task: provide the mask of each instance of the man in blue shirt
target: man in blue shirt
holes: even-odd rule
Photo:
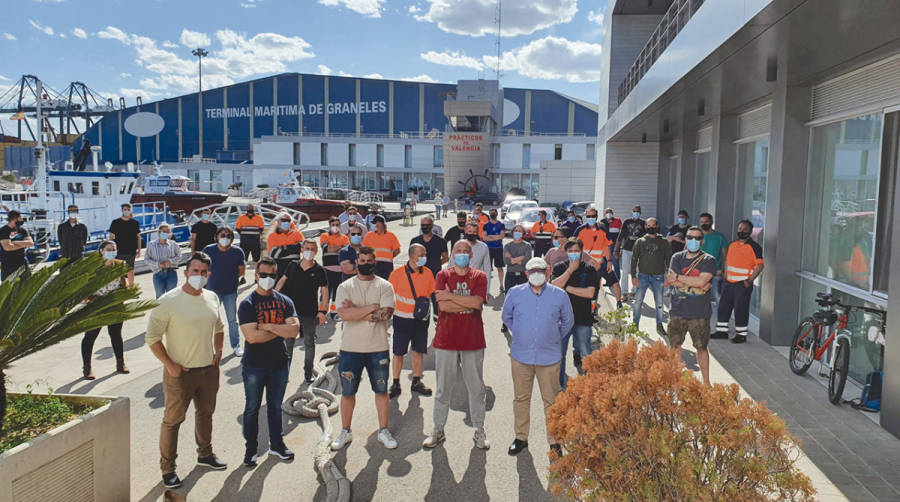
[[[567,214],[565,219],[560,221],[558,225],[558,229],[562,230],[567,237],[572,237],[576,235],[575,232],[580,225],[576,218],[575,214],[573,210],[568,210]]]
[[[221,227],[216,234],[216,243],[208,245],[202,250],[210,257],[211,261],[206,289],[215,292],[224,308],[228,324],[230,344],[236,357],[240,357],[244,354],[240,344],[240,335],[237,319],[237,312],[238,280],[245,275],[245,255],[242,249],[232,246],[234,239],[234,233],[229,227]]]
[[[489,211],[490,219],[482,225],[481,230],[482,239],[488,248],[492,264],[497,271],[501,294],[505,292],[504,285],[504,269],[503,244],[503,238],[505,231],[505,225],[498,220],[496,208]],[[476,220],[477,223],[481,223]]]
[[[704,213],[700,215],[700,226],[704,234],[701,250],[716,259],[716,271],[712,279],[711,285],[712,289],[712,303],[717,306],[720,298],[723,269],[728,242],[725,236],[721,233],[713,228],[714,222],[713,216],[709,213]]]
[[[574,315],[568,295],[561,289],[547,282],[552,270],[543,258],[533,258],[526,263],[527,284],[518,285],[508,291],[502,310],[502,319],[512,333],[510,352],[512,374],[514,389],[514,407],[515,439],[507,451],[511,455],[516,455],[527,448],[530,423],[530,403],[535,377],[540,390],[545,412],[552,406],[559,391],[559,367],[561,356],[561,340],[574,326]],[[561,457],[561,446],[547,433],[551,450]]]

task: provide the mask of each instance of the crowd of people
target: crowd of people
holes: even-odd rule
[[[318,239],[306,239],[286,213],[275,218],[263,245],[266,224],[251,204],[232,228],[215,226],[207,210],[191,228],[190,254],[183,254],[167,223],[159,226],[155,238],[147,243],[144,260],[151,270],[158,304],[149,317],[145,342],[164,367],[165,410],[160,435],[160,465],[164,485],[173,489],[182,483],[175,471],[179,427],[191,402],[194,406],[198,464],[215,470],[227,467],[213,452],[211,440],[226,322],[232,353],[240,358],[245,397],[243,428],[246,452],[242,464],[252,468],[258,461],[258,414],[266,393],[270,454],[282,459],[294,458],[281,437],[281,410],[296,338],[303,337],[305,383],[313,383],[317,326],[340,320],[341,429],[330,446],[338,451],[352,441],[352,422],[357,393],[364,371],[374,394],[379,427],[375,438],[387,449],[398,447],[389,425],[389,402],[402,394],[401,373],[408,353],[413,367],[408,391],[433,398],[433,429],[421,446],[432,449],[444,441],[451,395],[457,382],[466,388],[475,447],[491,448],[484,426],[486,390],[483,373],[486,343],[482,309],[490,299],[490,282],[496,269],[502,303],[502,331],[507,337],[513,386],[514,438],[507,451],[514,456],[528,447],[530,400],[535,379],[546,411],[567,385],[566,360],[571,339],[576,370],[583,374],[581,359],[590,354],[602,287],[608,287],[619,308],[630,301],[635,325],[640,323],[647,289],[653,292],[657,332],[677,348],[690,333],[704,383],[709,384],[709,338],[727,338],[732,313],[736,324],[735,343],[745,342],[753,281],[763,269],[762,250],[752,238],[752,222],[741,220],[732,243],[714,228],[713,216],[704,212],[695,227],[684,210],[678,213],[677,223],[664,232],[656,218],[644,218],[638,205],[624,222],[609,209],[587,208],[582,221],[570,210],[560,222],[548,221],[545,211],[531,229],[516,224],[509,235],[496,210],[475,204],[471,213],[456,212],[456,225],[443,232],[431,214],[420,218],[419,234],[410,240],[403,263],[395,267],[402,245],[381,214],[362,215],[350,204],[340,216],[332,217]],[[133,265],[143,250],[140,229],[126,203],[98,251],[106,261],[127,263],[129,275],[104,287],[104,291],[134,284]],[[3,278],[14,273],[31,241],[19,214],[11,210],[8,224],[0,230]],[[78,220],[78,207],[71,206],[59,232],[62,256],[74,260],[83,254],[88,232]],[[119,373],[129,373],[122,355],[122,324],[108,326]],[[90,357],[99,329],[85,334],[82,345],[84,377],[93,380]],[[247,260],[254,264],[252,292],[238,303],[238,287],[245,282]],[[422,364],[429,349],[435,354],[434,390],[426,383]],[[717,331],[709,332],[713,305],[717,308]],[[562,456],[561,446],[548,435],[551,450]],[[431,348],[428,343],[430,322],[436,322]],[[446,211],[450,200],[442,200],[440,211]]]

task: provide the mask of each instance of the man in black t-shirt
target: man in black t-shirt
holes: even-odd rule
[[[433,228],[434,220],[429,214],[420,219],[421,234],[415,237],[411,240],[411,244],[421,244],[426,250],[426,266],[435,276],[441,271],[443,264],[449,262],[449,256],[447,247],[447,243],[445,239],[433,233]]]
[[[632,251],[637,240],[645,235],[646,222],[641,216],[641,206],[635,205],[632,210],[632,217],[624,220],[623,224],[615,245],[614,255],[620,262],[621,267],[620,282],[622,288],[623,296],[630,297],[633,295],[632,288],[632,282],[630,279],[630,267],[632,256]]]
[[[584,373],[580,365],[580,359],[592,353],[591,339],[593,322],[591,309],[591,305],[599,279],[596,270],[588,264],[582,261],[583,246],[580,241],[568,241],[565,245],[568,261],[557,264],[553,269],[553,279],[551,283],[567,292],[572,306],[574,317],[574,325],[572,329],[562,340],[562,359],[560,365],[560,387],[565,390],[567,383],[567,376],[565,370],[565,361],[567,353],[569,339],[574,337],[574,348],[579,358],[576,358],[576,367],[580,375]]]
[[[26,261],[25,250],[34,245],[33,241],[24,227],[24,219],[19,211],[11,210],[7,214],[8,224],[0,228],[0,280],[4,280],[20,268],[26,265]]]
[[[201,220],[191,227],[191,250],[192,254],[196,250],[203,250],[206,246],[215,242],[215,237],[218,227],[213,223],[209,221],[211,214],[210,209],[205,209],[201,214]]]
[[[457,226],[451,228],[445,233],[444,238],[449,243],[449,247],[452,248],[455,242],[465,238],[465,227],[467,220],[466,212],[457,212]]]
[[[666,237],[670,244],[671,248],[673,254],[684,250],[686,233],[689,227],[688,220],[688,214],[686,210],[682,210],[678,212],[676,224],[671,227],[668,232]]]
[[[304,376],[307,383],[313,382],[312,371],[315,358],[316,326],[325,324],[330,300],[327,277],[324,268],[315,262],[318,246],[315,240],[307,240],[302,243],[301,260],[292,261],[287,265],[285,273],[278,282],[276,290],[288,296],[292,301],[299,318],[301,328],[300,335],[303,339],[305,352],[304,365]],[[285,343],[287,347],[289,366],[292,359],[292,354],[295,339],[286,339]]]
[[[246,449],[243,464],[248,467],[256,467],[257,453],[258,417],[264,391],[267,399],[267,418],[269,433],[269,454],[290,461],[295,456],[285,445],[282,436],[282,403],[288,380],[289,362],[285,340],[298,337],[299,324],[293,303],[288,297],[273,290],[277,273],[277,265],[273,259],[266,257],[261,259],[256,270],[257,288],[239,305],[238,316],[241,331],[246,340],[245,351],[242,360],[242,374],[245,392],[245,406],[242,423]]]
[[[121,205],[122,217],[113,220],[109,229],[110,239],[116,243],[118,253],[116,259],[124,261],[129,266],[129,271],[127,277],[127,285],[131,287],[134,283],[134,269],[135,259],[140,256],[141,247],[140,226],[137,221],[133,219],[131,204],[125,203]]]

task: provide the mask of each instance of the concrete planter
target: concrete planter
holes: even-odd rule
[[[74,395],[58,395],[70,404],[102,405],[97,409],[0,455],[0,502],[22,502],[60,500],[73,501],[121,501],[130,499],[130,404],[128,398],[99,397]]]

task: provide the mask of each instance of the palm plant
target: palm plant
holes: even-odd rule
[[[46,266],[24,267],[0,284],[0,435],[6,412],[6,384],[4,371],[14,362],[73,336],[89,330],[139,317],[156,305],[150,301],[134,301],[141,295],[137,286],[117,289],[101,295],[96,293],[106,285],[124,276],[128,272],[125,263],[106,264],[99,253],[92,254],[70,262],[60,260]]]

